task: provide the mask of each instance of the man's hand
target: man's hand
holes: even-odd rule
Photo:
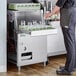
[[[44,14],[44,19],[46,19],[46,20],[53,15],[58,13],[60,11],[60,7],[57,6],[56,5],[51,13],[49,12]]]
[[[44,15],[44,19],[46,19],[47,20],[50,16],[51,18],[51,12],[46,13]]]

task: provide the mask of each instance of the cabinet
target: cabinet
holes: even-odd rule
[[[65,54],[66,53],[65,49],[66,50],[65,48],[63,35],[60,25],[60,21],[53,21],[49,23],[53,26],[51,27],[57,28],[57,34],[49,35],[47,37],[47,46],[48,56],[52,56],[56,55]]]
[[[15,34],[17,35],[17,41],[16,39],[17,43],[17,48],[16,53],[15,53],[10,54],[9,52],[9,60],[10,60],[18,66],[18,70],[20,71],[20,67],[26,65],[33,64],[37,63],[44,62],[44,67],[46,65],[47,59],[47,36],[43,35],[45,36],[33,36],[23,33],[19,33]]]

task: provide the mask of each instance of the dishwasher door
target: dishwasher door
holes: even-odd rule
[[[28,21],[29,22],[33,23],[31,22],[36,21],[39,25],[40,21],[42,23],[44,23],[43,12],[43,10],[27,10],[23,11],[8,11],[10,16],[11,13],[12,19],[13,20],[12,23],[14,20],[14,27],[15,29],[19,27],[20,24],[21,26],[21,21],[25,21],[25,25],[28,25]],[[9,21],[10,21],[10,20],[9,19]]]

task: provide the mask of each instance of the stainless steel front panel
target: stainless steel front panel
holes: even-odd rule
[[[28,11],[29,10],[25,11],[17,11],[13,13],[15,14],[14,18],[15,16],[14,21],[15,25],[14,23],[16,29],[17,28],[19,28],[17,27],[22,24],[21,23],[22,20],[26,22],[25,23],[27,26],[29,21],[30,22],[36,21],[37,23],[41,22],[44,23],[43,15],[43,11],[41,10],[34,10]]]
[[[28,11],[22,12],[18,12],[16,16],[18,21],[18,25],[19,25],[21,20],[25,20],[27,24],[27,22],[32,22],[34,20],[38,21],[36,22],[42,21],[41,15],[42,15],[41,11],[40,10],[38,11]]]

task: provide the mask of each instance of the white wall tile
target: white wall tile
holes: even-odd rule
[[[6,29],[6,23],[7,25],[6,20],[6,0],[0,0],[0,66],[3,66],[4,65],[5,67],[6,63],[6,34],[7,36]]]

